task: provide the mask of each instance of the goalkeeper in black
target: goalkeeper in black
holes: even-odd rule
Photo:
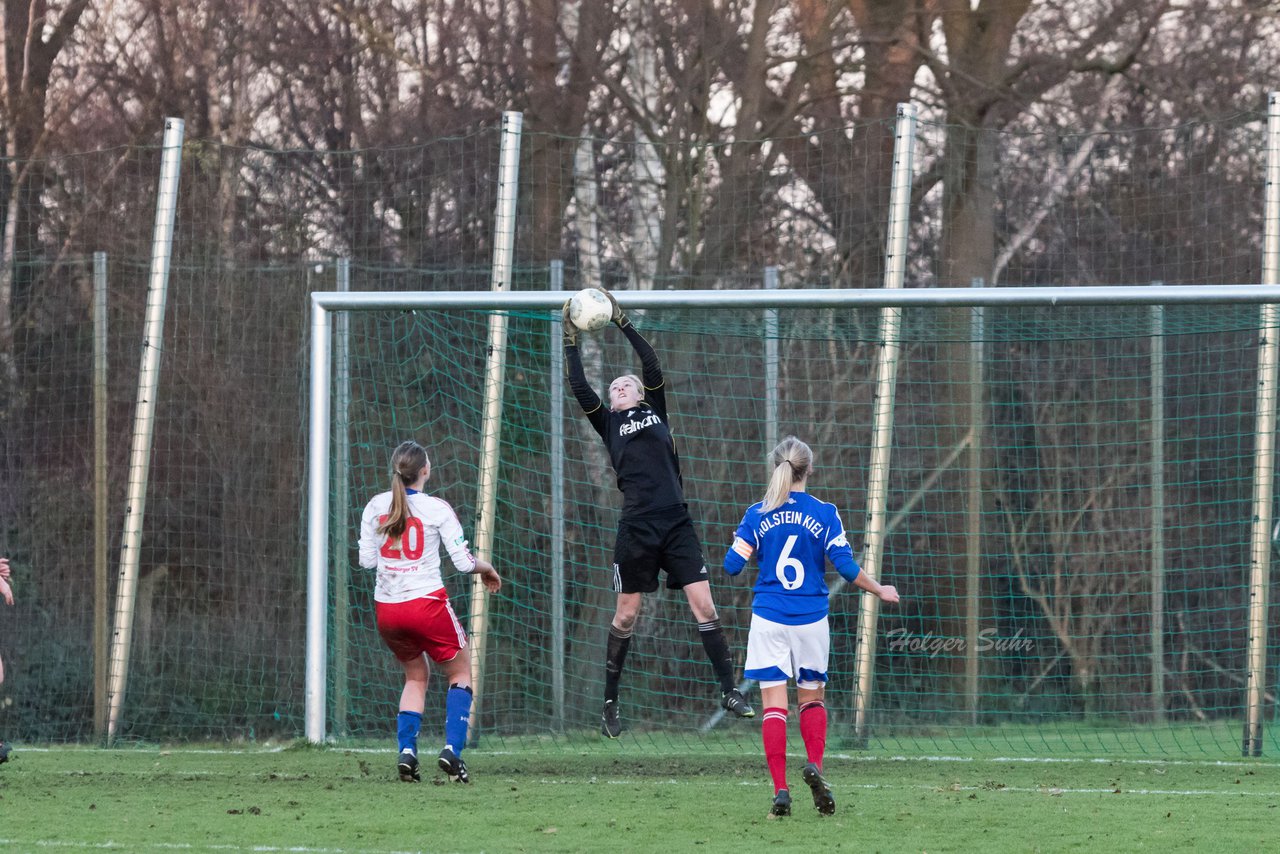
[[[586,380],[577,345],[578,330],[570,320],[568,302],[563,313],[563,340],[569,384],[578,403],[607,448],[624,499],[613,553],[613,588],[618,597],[607,644],[602,734],[616,739],[621,731],[618,704],[620,678],[644,594],[657,591],[660,572],[665,572],[668,589],[684,591],[698,626],[700,638],[720,684],[723,709],[739,717],[754,717],[754,710],[735,686],[733,663],[712,597],[702,549],[683,494],[679,460],[669,428],[663,376],[655,350],[633,326],[608,291],[613,307],[612,322],[623,332],[642,362],[642,379],[628,374],[610,383],[608,409]]]

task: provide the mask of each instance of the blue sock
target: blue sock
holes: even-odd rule
[[[455,754],[460,757],[466,740],[472,702],[472,689],[468,687],[451,686],[446,695],[445,746]]]
[[[401,710],[397,716],[397,733],[400,752],[408,749],[417,752],[417,736],[419,732],[422,718],[421,713]]]

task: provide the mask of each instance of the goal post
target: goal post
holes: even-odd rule
[[[890,494],[877,525],[888,533],[883,573],[904,592],[904,607],[882,614],[872,703],[893,713],[876,738],[891,739],[941,722],[967,733],[972,720],[964,679],[932,696],[911,685],[946,684],[939,665],[955,657],[964,676],[966,650],[928,647],[932,613],[951,604],[921,596],[915,540],[955,506],[929,467],[963,465],[968,455],[929,444],[930,311],[941,308],[985,306],[988,358],[1001,358],[1006,392],[1042,396],[1058,371],[1071,394],[1121,394],[1096,380],[1102,373],[1129,382],[1137,349],[1146,357],[1152,332],[1147,305],[1167,307],[1166,329],[1184,363],[1167,378],[1202,397],[1228,386],[1253,389],[1255,370],[1201,362],[1195,348],[1229,328],[1236,350],[1257,337],[1259,305],[1280,303],[1280,287],[1256,286],[1141,286],[1119,287],[889,290],[789,289],[617,292],[623,309],[643,312],[643,331],[654,341],[673,386],[672,417],[716,595],[740,668],[749,614],[750,587],[717,573],[726,535],[764,484],[764,377],[778,376],[780,433],[794,432],[814,444],[822,476],[812,489],[838,505],[848,526],[866,510],[867,449],[871,444],[876,314],[901,312],[904,344],[899,359],[913,393],[897,398]],[[612,539],[609,520],[617,502],[607,469],[593,468],[598,443],[567,430],[573,446],[561,465],[574,490],[550,508],[548,414],[566,386],[548,353],[559,346],[553,312],[572,290],[312,293],[311,306],[307,553],[306,738],[326,741],[330,543],[331,340],[336,312],[352,315],[352,467],[377,468],[377,477],[350,477],[351,490],[383,488],[387,436],[406,437],[428,427],[390,394],[360,394],[360,384],[377,383],[388,359],[404,359],[405,375],[445,377],[483,363],[484,329],[495,311],[517,322],[506,371],[509,385],[498,482],[498,533],[516,576],[501,596],[509,610],[492,613],[489,661],[499,656],[502,679],[486,678],[485,714],[502,736],[558,734],[560,702],[589,704],[604,654],[598,634],[613,603],[602,585],[592,585]],[[984,518],[984,577],[1001,568],[1006,600],[1021,603],[1007,625],[1059,626],[1079,600],[1056,600],[1045,575],[1098,562],[1115,583],[1070,594],[1097,597],[1103,616],[1146,623],[1151,583],[1134,574],[1143,561],[1109,558],[1105,548],[1136,549],[1149,540],[1149,516],[1128,512],[1137,481],[1116,486],[1116,468],[1142,449],[1138,422],[1099,426],[1087,454],[1110,454],[1123,443],[1116,461],[1081,454],[1080,413],[1094,420],[1129,406],[1127,396],[1078,401],[1065,394],[1061,400],[1029,400],[1041,459],[1014,459],[1026,449],[996,434],[982,448],[1050,492],[1014,496],[1021,504]],[[1039,721],[1066,734],[1080,717],[1078,703],[1141,728],[1150,722],[1150,705],[1129,711],[1124,698],[1132,685],[1149,685],[1149,651],[1133,646],[1144,633],[1112,621],[1109,635],[1079,666],[1102,663],[1092,683],[1070,668],[1068,646],[1097,642],[1068,625],[1057,638],[1044,628],[1033,660],[1015,662],[1017,649],[1000,660],[1007,673],[983,673],[978,712],[983,721]],[[682,638],[680,604],[657,596],[642,618],[636,661],[624,678],[624,694],[643,712],[648,739],[717,739],[722,733],[698,734],[707,709],[696,697],[711,681],[708,668]],[[1179,646],[1231,673],[1211,691],[1197,673],[1182,674],[1195,703],[1171,719],[1244,717],[1244,672],[1267,655],[1250,633],[1248,650],[1207,648],[1202,626],[1205,614],[1185,614]],[[856,610],[833,615],[833,720],[866,720],[852,679]],[[459,389],[414,388],[453,419],[439,437],[460,448],[478,442],[481,406],[449,396],[478,393],[480,370],[455,378]],[[1245,558],[1229,591],[1204,588],[1213,608],[1244,630]],[[1124,530],[1059,530],[1061,524],[1106,505],[1105,526],[1141,516],[1143,526]],[[453,497],[477,486],[472,469],[444,458],[436,470],[452,479]],[[572,572],[557,597],[540,591],[563,574],[547,569],[548,556],[571,553]],[[1223,548],[1248,553],[1233,532],[1248,523],[1248,503],[1233,499],[1228,509],[1238,517]],[[553,635],[570,659],[557,685],[546,651]],[[1194,484],[1167,511],[1201,520]],[[695,674],[689,684],[645,671],[663,660]],[[556,607],[569,613],[542,637],[534,625]],[[516,512],[541,520],[530,530],[502,531]],[[1241,456],[1231,463],[1251,479],[1256,465]],[[964,576],[968,555],[943,556]],[[776,357],[763,345],[776,317]],[[358,426],[370,418],[384,419],[377,432]],[[366,658],[385,665],[373,639]],[[1013,430],[1002,413],[992,431]],[[419,327],[436,316],[439,327]]]
[[[1280,379],[1280,345],[1275,334],[1264,334],[1259,346],[1258,407],[1256,426],[1258,464],[1253,488],[1255,507],[1249,592],[1250,610],[1248,621],[1249,664],[1248,668],[1246,710],[1242,747],[1244,756],[1260,756],[1263,749],[1263,712],[1265,689],[1270,563],[1270,533],[1274,501],[1274,480],[1277,383]],[[1265,186],[1262,271],[1262,284],[1272,286],[1280,285],[1280,92],[1274,91],[1268,94],[1267,167]],[[1271,304],[1263,307],[1262,329],[1274,329],[1280,322],[1280,306]]]

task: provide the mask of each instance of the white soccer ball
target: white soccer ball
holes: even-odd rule
[[[613,305],[607,296],[597,288],[587,288],[578,292],[571,298],[569,308],[569,319],[580,330],[592,332],[602,329],[610,323],[613,312]]]

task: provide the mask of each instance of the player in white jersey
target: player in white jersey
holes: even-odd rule
[[[763,707],[762,736],[766,760],[775,788],[770,817],[790,815],[791,804],[786,775],[787,680],[796,682],[800,727],[808,759],[801,772],[820,815],[835,814],[835,799],[821,771],[828,727],[824,699],[830,644],[828,590],[824,578],[828,558],[845,580],[891,604],[900,601],[896,589],[863,574],[855,560],[836,507],[806,494],[807,479],[813,468],[813,454],[808,444],[789,436],[770,453],[773,470],[763,499],[747,509],[723,565],[730,575],[738,575],[754,555],[760,568],[754,588],[745,677],[759,682]]]
[[[7,558],[0,557],[0,596],[8,606],[12,606],[14,602],[10,582],[11,572]],[[11,753],[10,746],[0,738],[0,765],[7,761]],[[4,682],[3,663],[0,659],[0,685]]]
[[[399,750],[397,766],[401,781],[420,781],[417,745],[430,669],[424,654],[434,661],[450,682],[446,698],[445,745],[439,755],[438,766],[455,782],[469,783],[469,775],[461,754],[465,743],[472,700],[467,634],[452,610],[442,578],[440,553],[442,546],[459,573],[480,573],[487,591],[498,592],[502,581],[491,563],[472,556],[459,521],[449,504],[422,491],[431,473],[426,450],[415,441],[405,441],[396,448],[391,460],[391,489],[372,497],[362,515],[359,548],[360,565],[377,571],[374,600],[379,634],[403,667],[405,678],[397,719]]]

